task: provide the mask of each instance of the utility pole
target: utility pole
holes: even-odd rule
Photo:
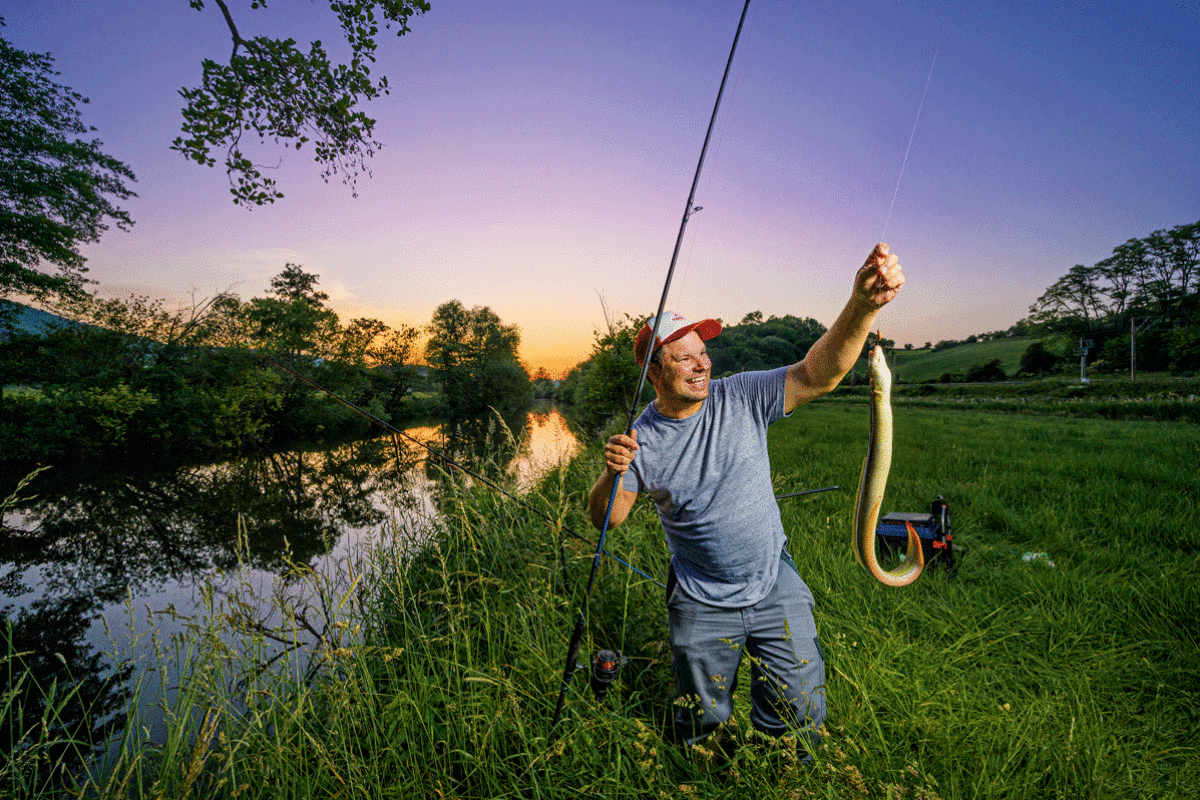
[[[1131,317],[1130,328],[1130,379],[1132,383],[1136,380],[1136,318]]]
[[[1137,319],[1131,317],[1130,336],[1131,351],[1130,352],[1130,380],[1135,382],[1136,376],[1136,335],[1138,331],[1145,328],[1153,322],[1153,318],[1147,318],[1143,319],[1141,325],[1136,325]]]

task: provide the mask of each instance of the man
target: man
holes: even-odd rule
[[[732,694],[743,652],[751,657],[751,720],[757,729],[773,737],[804,729],[811,748],[825,719],[824,666],[813,618],[814,599],[786,552],[787,541],[774,497],[767,454],[767,425],[834,388],[855,363],[879,310],[894,298],[905,281],[897,257],[880,242],[856,274],[850,300],[832,326],[797,364],[763,372],[750,372],[712,381],[704,342],[721,332],[721,323],[710,319],[694,323],[677,314],[665,313],[654,348],[650,346],[653,318],[639,331],[634,354],[640,364],[650,357],[647,375],[657,395],[636,422],[631,436],[613,435],[605,446],[606,468],[589,493],[589,512],[594,526],[601,528],[614,482],[621,477],[611,515],[610,528],[624,522],[640,492],[648,494],[657,507],[672,557],[667,599],[673,666],[677,692],[674,731],[681,742],[697,743],[709,735],[732,714]]]

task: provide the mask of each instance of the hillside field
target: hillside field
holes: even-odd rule
[[[1040,339],[1033,337],[1014,337],[983,342],[962,344],[936,351],[931,349],[895,350],[889,352],[888,361],[893,373],[902,382],[915,383],[937,379],[944,373],[963,374],[973,366],[985,363],[994,358],[1000,359],[1002,369],[1010,376],[1016,376],[1022,355],[1031,344]],[[1041,338],[1051,352],[1061,352],[1064,346],[1062,340],[1056,337]],[[865,375],[865,359],[860,359],[855,368],[859,376]]]

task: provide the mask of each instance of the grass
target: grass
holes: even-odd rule
[[[895,458],[886,509],[921,511],[935,495],[945,495],[954,515],[956,541],[970,546],[954,580],[934,571],[904,593],[874,585],[826,551],[847,549],[848,503],[823,496],[804,509],[785,509],[785,521],[792,532],[795,556],[822,606],[819,624],[832,666],[830,706],[833,723],[858,739],[870,737],[870,762],[915,755],[948,797],[1033,797],[1184,796],[1197,779],[1197,750],[1190,734],[1200,724],[1197,627],[1192,609],[1197,601],[1198,492],[1186,463],[1200,442],[1200,430],[1180,424],[1128,423],[906,410],[897,414]],[[853,487],[857,474],[836,443],[861,439],[865,415],[823,408],[795,425],[793,441],[777,438],[773,462],[785,485],[814,485],[823,480]],[[1021,560],[1026,552],[1046,552],[1056,567]]]
[[[848,539],[852,498],[865,443],[865,408],[822,401],[772,428],[772,461],[779,492],[839,483],[844,490],[782,503],[794,558],[818,601],[817,621],[828,665],[829,728],[825,746],[807,766],[786,743],[760,743],[749,731],[744,697],[730,726],[736,757],[725,763],[706,750],[682,752],[661,739],[671,696],[662,589],[607,561],[598,579],[584,651],[618,647],[631,659],[604,703],[592,700],[583,672],[573,680],[559,740],[546,739],[569,637],[592,557],[586,545],[560,544],[552,527],[501,497],[459,487],[443,496],[444,519],[418,552],[403,546],[402,530],[339,579],[323,580],[298,568],[285,583],[309,588],[301,601],[282,599],[292,634],[312,634],[317,670],[309,677],[259,668],[273,640],[231,601],[213,594],[211,612],[180,651],[186,675],[170,703],[168,740],[151,746],[133,730],[104,770],[74,773],[75,790],[92,797],[265,797],[796,798],[1037,798],[1190,797],[1200,781],[1200,653],[1197,489],[1193,466],[1200,435],[1195,425],[898,409],[896,453],[885,510],[922,511],[937,494],[951,503],[956,543],[968,545],[955,578],[936,568],[905,590],[879,586],[855,563]],[[531,500],[584,533],[584,492],[601,465],[594,447],[544,481]],[[643,501],[607,546],[653,575],[667,572],[661,529]],[[19,786],[20,764],[10,757],[0,769],[0,792]],[[227,644],[231,627],[243,631],[246,657]],[[1045,552],[1054,565],[1021,559],[1026,552]]]

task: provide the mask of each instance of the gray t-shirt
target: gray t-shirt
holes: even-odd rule
[[[694,599],[714,606],[736,608],[752,605],[766,596],[773,587],[786,538],[774,494],[767,451],[767,426],[784,416],[786,366],[772,371],[744,373],[710,382],[710,393],[700,410],[683,420],[664,417],[652,402],[636,421],[639,448],[621,483],[625,490],[646,492],[657,505],[680,588]]]

